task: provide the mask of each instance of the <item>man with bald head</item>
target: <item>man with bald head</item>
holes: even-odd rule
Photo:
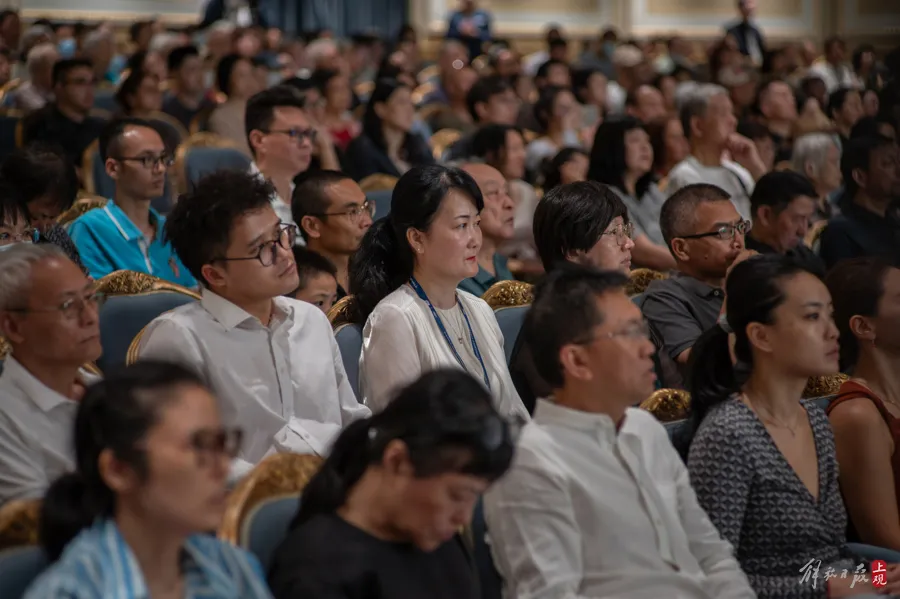
[[[0,377],[0,505],[12,499],[41,497],[53,480],[74,467],[74,451],[72,437],[77,406],[86,386],[97,378],[82,370],[82,366],[97,359],[101,353],[99,332],[98,299],[91,281],[55,245],[20,243],[0,253],[0,334],[11,346],[11,354],[5,359]]]
[[[480,214],[480,227],[483,239],[478,255],[479,271],[475,276],[464,280],[459,284],[459,288],[480,297],[496,282],[514,279],[508,267],[506,258],[497,252],[500,245],[512,238],[514,234],[515,203],[510,196],[507,182],[499,171],[489,165],[472,163],[464,165],[463,169],[474,178],[482,193],[484,201],[484,207]]]
[[[469,64],[470,58],[465,46],[457,40],[449,39],[443,42],[438,57],[438,72],[435,88],[422,99],[423,105],[436,103],[449,104],[449,96],[447,90],[449,77],[452,71],[461,69]]]
[[[626,102],[626,110],[628,114],[638,119],[644,123],[649,123],[653,121],[665,118],[667,114],[663,95],[655,86],[644,84],[639,86],[632,92],[627,95]]]

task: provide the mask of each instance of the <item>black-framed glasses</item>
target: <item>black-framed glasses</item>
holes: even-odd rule
[[[296,241],[298,230],[294,224],[282,223],[279,228],[277,238],[263,242],[259,245],[258,250],[253,256],[243,257],[226,257],[224,256],[214,259],[218,261],[235,261],[258,260],[262,266],[267,267],[272,266],[275,262],[279,246],[286,250],[291,250]]]
[[[630,239],[634,239],[635,229],[633,222],[626,224],[621,224],[617,225],[612,229],[608,231],[604,231],[601,235],[608,235],[615,236],[616,240],[619,244],[623,244]]]
[[[743,219],[735,224],[728,224],[722,225],[714,231],[701,234],[678,236],[683,239],[698,239],[708,237],[716,237],[721,240],[732,240],[738,232],[745,236],[752,228],[752,222]]]
[[[114,157],[115,160],[126,162],[137,162],[144,168],[149,170],[159,166],[166,168],[171,167],[174,163],[174,159],[167,151],[158,155],[146,155],[135,157]]]
[[[283,134],[288,136],[293,141],[298,142],[302,142],[303,139],[308,139],[311,143],[315,142],[317,135],[317,130],[314,128],[301,129],[297,128],[290,128],[292,129],[280,130],[273,129],[262,131],[267,134]]]
[[[233,460],[241,450],[244,432],[240,427],[217,429],[204,429],[196,431],[191,435],[189,442],[191,449],[195,452],[199,465],[206,465],[219,456],[224,456]]]
[[[311,214],[311,216],[323,217],[328,216],[348,216],[352,222],[357,222],[361,218],[363,214],[368,214],[370,218],[374,218],[376,210],[376,204],[367,200],[360,205],[353,205],[342,211]]]
[[[65,319],[74,320],[78,318],[88,306],[99,310],[106,298],[104,293],[97,291],[93,291],[80,297],[73,297],[66,300],[57,306],[44,308],[23,308],[11,309],[12,312],[29,313],[50,313],[59,312]]]
[[[18,234],[6,232],[0,232],[0,245],[6,245],[19,242],[20,243],[37,243],[39,236],[39,231],[34,228],[27,228]]]

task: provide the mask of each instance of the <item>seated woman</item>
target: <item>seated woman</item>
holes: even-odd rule
[[[429,372],[402,390],[383,412],[353,423],[338,437],[326,462],[304,489],[300,510],[275,555],[269,575],[270,587],[276,599],[330,598],[373,599],[427,598],[432,599],[477,599],[480,595],[470,555],[458,533],[469,522],[478,497],[509,468],[514,449],[514,426],[504,421],[493,407],[489,393],[478,381],[461,371],[445,369]]]
[[[381,173],[399,177],[414,166],[434,163],[434,159],[425,140],[412,130],[415,118],[415,109],[408,86],[396,80],[384,79],[377,82],[365,110],[362,125],[362,133],[348,144],[345,159],[347,172],[358,181],[372,174]]]
[[[22,204],[20,191],[5,181],[0,181],[0,251],[7,249],[18,243],[35,243],[39,236],[39,231],[31,225],[27,212]]]
[[[262,599],[270,596],[257,561],[246,552],[207,534],[218,527],[226,505],[226,481],[230,461],[236,454],[242,437],[238,429],[223,429],[215,399],[197,376],[180,366],[163,362],[143,361],[113,373],[91,387],[78,405],[74,434],[76,471],[55,481],[43,501],[40,526],[42,547],[53,563],[26,592],[26,599],[57,597],[88,599],[114,597],[212,597],[228,599]]]
[[[348,77],[337,70],[321,69],[313,72],[311,78],[314,82],[321,96],[321,123],[331,135],[334,145],[344,152],[349,144],[360,132],[360,124],[354,120],[350,111],[353,100],[353,94]]]
[[[675,262],[661,232],[660,213],[666,198],[656,185],[653,170],[653,150],[647,133],[640,121],[632,117],[624,117],[620,119],[605,121],[598,129],[592,146],[588,179],[608,185],[622,200],[628,209],[629,217],[636,230],[635,247],[632,253],[635,264],[661,271],[675,269]]]
[[[168,151],[173,155],[182,141],[182,132],[168,121],[169,117],[162,113],[163,96],[159,77],[155,73],[141,69],[131,71],[128,75],[120,84],[115,96],[117,102],[121,109],[120,116],[143,119],[151,122],[160,134]]]
[[[528,145],[526,149],[526,167],[530,173],[537,173],[541,168],[543,161],[553,157],[564,147],[581,145],[578,135],[578,126],[580,119],[580,112],[573,94],[567,88],[548,86],[543,90],[534,106],[534,115],[543,134]]]
[[[849,535],[852,540],[900,551],[900,447],[900,324],[900,269],[878,258],[862,258],[839,263],[828,275],[826,283],[834,299],[835,319],[841,332],[841,366],[844,371],[852,369],[853,377],[842,385],[837,397],[829,405],[827,410],[834,433],[840,472],[841,489],[850,519]]]
[[[250,157],[251,155],[245,128],[245,113],[247,101],[259,90],[257,81],[254,74],[254,67],[250,60],[237,54],[231,54],[221,59],[216,68],[216,79],[218,90],[227,96],[227,100],[215,108],[209,118],[207,125],[209,131],[231,140]]]
[[[668,117],[646,124],[645,126],[650,138],[653,154],[653,173],[658,179],[657,186],[664,192],[668,174],[674,166],[686,158],[690,152],[689,145],[684,132],[683,125],[678,117]]]
[[[559,151],[550,162],[545,164],[543,183],[544,194],[557,186],[577,182],[586,181],[589,164],[589,157],[587,152],[579,147],[566,147]]]
[[[442,367],[459,367],[481,380],[490,391],[501,415],[526,414],[509,374],[503,348],[503,337],[492,311],[484,301],[457,288],[460,282],[477,274],[481,234],[478,223],[484,203],[481,191],[470,175],[458,169],[439,166],[421,166],[413,168],[400,178],[393,191],[390,216],[378,221],[368,229],[350,265],[350,290],[355,299],[351,307],[352,320],[364,326],[360,370],[361,400],[375,412],[382,411],[398,389],[427,371]]]
[[[847,517],[840,494],[833,433],[824,412],[811,401],[800,401],[808,377],[831,374],[838,369],[838,331],[831,317],[831,296],[819,277],[802,264],[782,255],[755,256],[735,265],[726,282],[726,322],[707,333],[692,349],[691,406],[695,432],[686,463],[699,502],[723,537],[733,545],[737,559],[759,597],[776,599],[848,596],[873,592],[871,584],[856,583],[851,589],[852,577],[824,580],[825,571],[855,570],[860,559],[844,550]],[[887,574],[894,593],[900,580]],[[734,333],[733,350],[729,349],[729,335],[724,326]]]

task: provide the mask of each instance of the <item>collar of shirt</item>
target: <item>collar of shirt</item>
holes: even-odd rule
[[[259,168],[254,159],[250,166],[250,173],[270,182],[270,180]],[[279,196],[276,189],[270,200],[274,203],[276,200],[283,204],[287,205],[290,210],[291,198],[284,199]],[[296,185],[292,180],[290,187],[291,194],[292,196]],[[292,218],[290,222],[293,222]]]
[[[203,287],[201,294],[201,305],[212,317],[229,331],[246,323],[252,326],[273,330],[289,319],[291,307],[288,302],[281,303],[282,298],[273,298],[273,310],[271,322],[267,328],[257,318],[223,297]]]
[[[492,260],[494,268],[496,274],[492,274],[480,266],[478,271],[474,277],[472,277],[475,281],[486,288],[490,287],[495,282],[512,278],[505,275],[508,273],[507,262],[507,258],[498,253],[495,253]]]
[[[12,356],[8,356],[4,361],[2,379],[19,388],[25,396],[44,412],[49,412],[59,406],[73,403],[70,399],[49,388],[34,376]],[[100,378],[83,370],[79,370],[78,381],[87,386]]]
[[[550,400],[544,399],[537,399],[533,420],[540,425],[553,425],[583,431],[595,431],[600,433],[605,440],[614,442],[618,433],[616,424],[611,417],[603,413],[592,413],[575,410],[559,405]],[[626,431],[627,415],[623,419],[621,430]]]
[[[104,210],[117,229],[124,238],[129,241],[133,241],[145,239],[144,235],[137,226],[112,200],[105,205]],[[150,220],[154,225],[156,229],[155,236],[152,241],[163,243],[163,227],[161,226],[164,220],[157,211],[150,207]]]
[[[724,297],[724,291],[720,288],[709,285],[693,277],[683,273],[676,273],[671,277],[673,282],[691,293],[701,298],[706,299],[712,297]]]

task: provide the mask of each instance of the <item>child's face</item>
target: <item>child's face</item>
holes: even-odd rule
[[[295,299],[310,303],[320,308],[323,312],[327,313],[336,301],[337,289],[337,281],[332,275],[326,272],[320,272],[310,276],[304,289],[299,291],[294,295]]]

